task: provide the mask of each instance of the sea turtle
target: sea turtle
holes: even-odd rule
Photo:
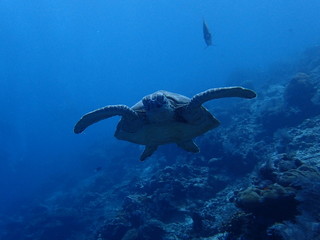
[[[183,149],[189,152],[199,152],[198,146],[194,143],[193,138],[203,134],[219,125],[219,121],[202,105],[205,102],[213,99],[229,97],[237,97],[250,99],[256,97],[256,93],[254,91],[240,87],[226,87],[222,88],[212,88],[195,95],[191,99],[185,96],[179,94],[161,90],[146,96],[140,101],[130,108],[125,105],[110,105],[85,114],[76,124],[73,131],[78,134],[85,130],[89,126],[101,120],[118,115],[122,117],[117,126],[115,134],[116,138],[138,144],[145,145],[145,149],[140,158],[141,161],[152,155],[160,145],[171,143],[175,143]]]

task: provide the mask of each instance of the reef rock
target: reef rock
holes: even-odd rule
[[[295,199],[295,190],[290,187],[284,187],[280,185],[276,184],[272,184],[262,189],[251,187],[239,193],[236,199],[236,205],[245,211],[253,214],[259,216],[268,217],[278,221],[292,219],[297,213],[297,202]]]

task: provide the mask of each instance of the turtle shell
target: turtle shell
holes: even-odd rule
[[[152,122],[148,121],[146,113],[148,111],[141,100],[130,108],[137,112],[139,117],[135,120],[130,120],[124,117],[123,116],[118,124],[115,134],[115,137],[121,140],[124,140],[143,145],[160,145],[168,143],[176,143],[192,139],[218,126],[219,122],[205,107],[201,106],[192,110],[188,109],[188,105],[190,102],[190,98],[182,95],[161,90],[147,96],[146,97],[159,93],[164,95],[173,107],[172,111],[174,111],[173,117],[170,121],[160,122]]]

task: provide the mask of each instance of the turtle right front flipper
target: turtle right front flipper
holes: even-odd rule
[[[74,132],[78,134],[82,132],[89,126],[104,119],[119,115],[120,116],[124,116],[130,119],[134,119],[138,118],[138,116],[136,112],[127,106],[125,105],[108,105],[108,106],[95,110],[84,115],[76,124],[74,128]]]

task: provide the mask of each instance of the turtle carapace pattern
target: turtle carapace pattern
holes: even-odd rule
[[[89,126],[101,120],[109,118],[117,115],[121,117],[116,129],[115,136],[116,138],[138,144],[145,145],[145,149],[140,158],[141,161],[152,155],[157,149],[159,145],[171,143],[175,143],[184,150],[195,153],[200,151],[198,147],[194,142],[193,139],[218,126],[219,122],[202,104],[210,100],[229,97],[235,97],[251,99],[256,97],[256,93],[252,90],[241,87],[225,87],[223,88],[212,88],[195,95],[191,99],[185,96],[179,94],[161,90],[144,97],[131,108],[125,105],[109,105],[85,114],[76,124],[74,128],[74,133],[81,133]]]

